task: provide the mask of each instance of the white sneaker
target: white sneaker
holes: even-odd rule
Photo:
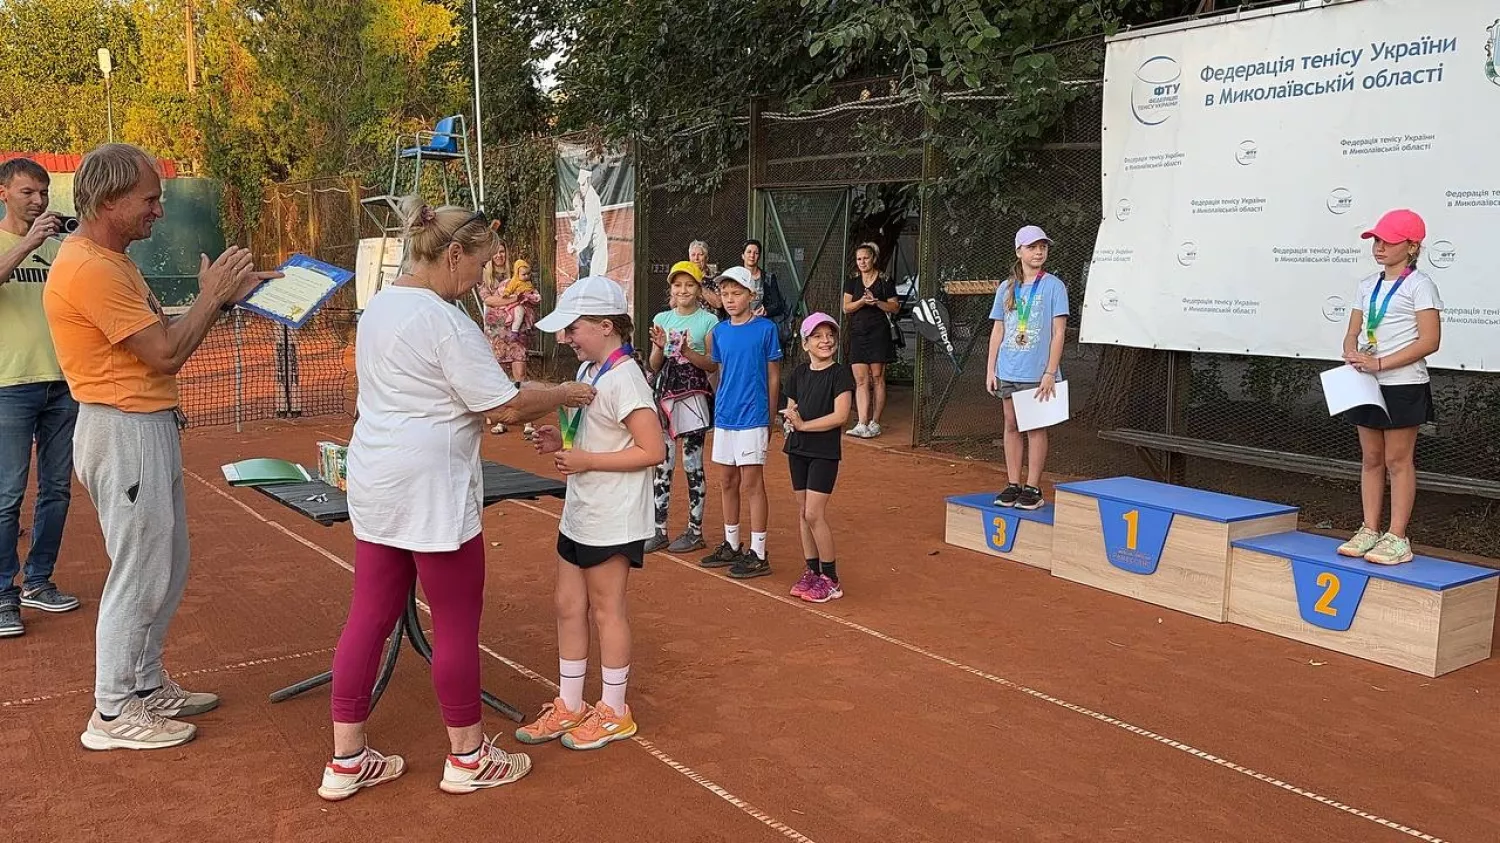
[[[106,722],[97,710],[93,712],[86,728],[80,737],[82,745],[91,750],[133,749],[142,750],[160,749],[181,745],[193,739],[196,733],[195,725],[165,718],[148,710],[140,697],[132,697],[126,704],[117,718]]]
[[[845,434],[857,438],[868,438],[869,434],[869,430],[867,425],[863,423],[859,423]]]
[[[338,768],[331,760],[325,767],[321,784],[317,791],[319,796],[328,801],[338,801],[349,798],[361,789],[394,780],[403,774],[406,766],[403,758],[398,755],[386,756],[367,747],[359,766],[352,769]]]
[[[163,685],[144,700],[146,708],[153,713],[167,718],[186,717],[202,714],[217,708],[220,701],[218,696],[204,692],[189,692],[176,683],[164,670],[162,674]]]
[[[493,744],[492,739],[486,738],[483,743],[478,761],[472,767],[457,761],[451,754],[447,756],[440,785],[442,791],[452,794],[464,794],[512,783],[525,776],[531,770],[531,761],[528,755],[521,753],[508,753]]]
[[[882,429],[878,422],[872,421],[867,426],[865,438],[875,438],[881,435]]]

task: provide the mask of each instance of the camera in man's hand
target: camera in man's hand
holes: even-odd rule
[[[56,215],[58,222],[58,234],[67,234],[74,233],[79,227],[80,221],[77,217],[67,216],[58,214]]]

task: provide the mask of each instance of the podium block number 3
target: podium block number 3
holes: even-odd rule
[[[988,546],[992,551],[1002,554],[1011,552],[1018,531],[1019,521],[1015,516],[1008,516],[992,510],[984,516],[984,532]]]

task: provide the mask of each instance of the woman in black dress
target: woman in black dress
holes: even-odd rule
[[[895,349],[889,315],[897,313],[900,306],[895,284],[876,268],[880,249],[873,243],[862,243],[855,250],[855,260],[858,274],[847,281],[843,293],[843,305],[849,338],[849,360],[856,383],[855,394],[858,422],[847,434],[860,438],[873,438],[882,434],[879,422],[886,401],[885,368],[894,358]]]

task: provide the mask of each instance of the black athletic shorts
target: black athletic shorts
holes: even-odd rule
[[[578,543],[559,532],[556,548],[557,552],[562,559],[582,569],[587,569],[601,564],[616,555],[624,556],[632,568],[643,568],[645,539],[618,545],[598,547]]]
[[[788,462],[794,491],[811,491],[830,495],[834,489],[840,461],[824,458],[812,458],[794,454],[788,454]]]
[[[1380,387],[1389,415],[1373,405],[1360,405],[1342,413],[1345,420],[1355,425],[1380,430],[1408,428],[1435,421],[1436,415],[1430,383],[1385,385]]]

